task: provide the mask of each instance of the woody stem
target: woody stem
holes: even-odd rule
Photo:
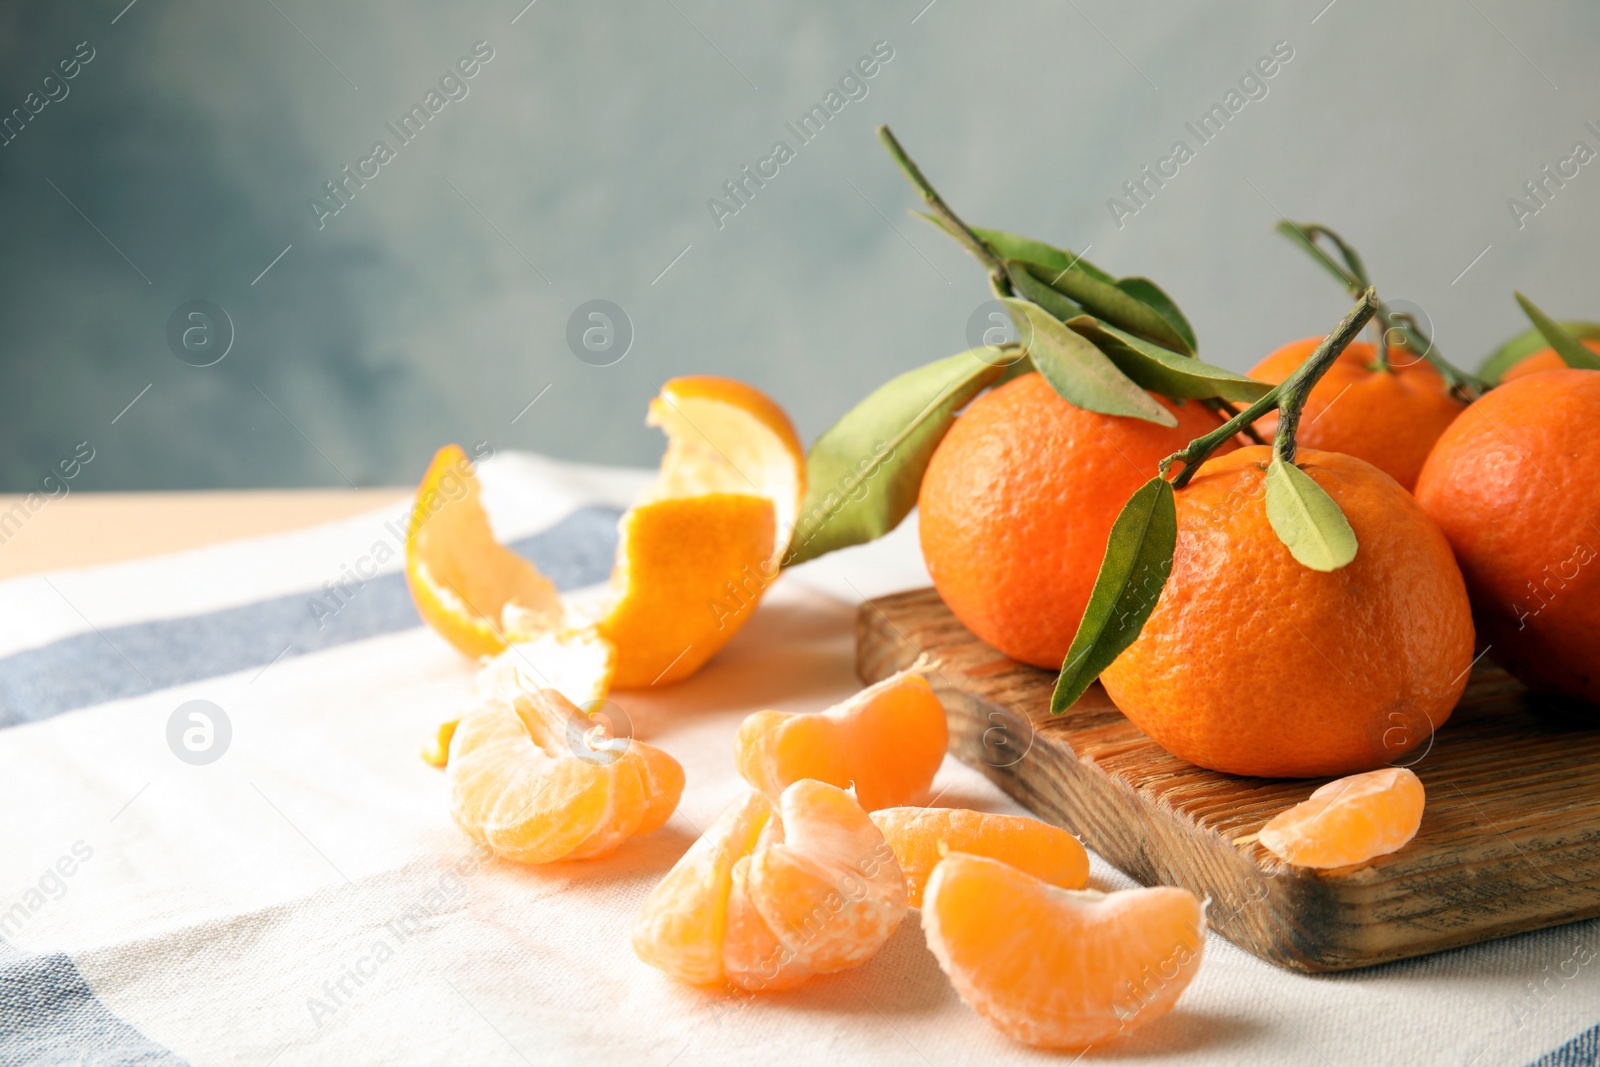
[[[1278,387],[1279,422],[1273,444],[1274,454],[1286,463],[1294,463],[1296,448],[1295,439],[1304,405],[1311,391],[1348,345],[1381,307],[1374,287],[1368,285],[1359,295],[1359,301],[1300,367]]]
[[[933,213],[967,249],[976,258],[990,271],[991,284],[1000,295],[1011,295],[1011,287],[1002,262],[997,253],[958,216],[949,207],[905,151],[886,124],[878,127],[879,138],[899,167]]]
[[[1273,445],[1275,453],[1292,463],[1294,455],[1294,436],[1305,401],[1312,388],[1374,314],[1378,305],[1375,289],[1368,287],[1357,304],[1292,375],[1217,429],[1191,442],[1189,446],[1161,461],[1158,470],[1164,477],[1173,464],[1181,461],[1183,468],[1172,482],[1175,489],[1183,489],[1209,456],[1244,428],[1275,408],[1280,410],[1279,428]]]

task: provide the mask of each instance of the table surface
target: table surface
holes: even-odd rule
[[[27,515],[24,494],[0,494],[0,518],[22,505],[23,522],[0,525],[0,579],[50,570],[112,563],[249,537],[264,536],[333,521],[404,501],[411,490],[396,487],[353,490],[316,489],[294,490],[75,493],[45,502],[37,511]]]

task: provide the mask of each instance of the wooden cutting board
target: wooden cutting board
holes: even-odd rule
[[[1600,720],[1562,718],[1498,668],[1480,662],[1458,708],[1422,758],[1406,757],[1427,788],[1427,806],[1417,838],[1399,852],[1353,867],[1320,873],[1286,866],[1256,842],[1255,835],[1273,815],[1305,799],[1323,780],[1252,779],[1205,771],[1168,754],[1123,717],[1097,684],[1061,717],[1048,714],[1054,674],[1011,661],[972,635],[929,588],[864,603],[857,621],[858,673],[870,684],[928,654],[940,662],[930,679],[948,711],[952,751],[1040,816],[1076,833],[1102,857],[1145,884],[1174,884],[1211,898],[1208,918],[1213,929],[1259,957],[1295,971],[1324,972],[1364,967],[1600,915]]]

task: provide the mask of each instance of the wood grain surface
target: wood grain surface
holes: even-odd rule
[[[948,711],[952,754],[976,767],[1041,817],[1077,833],[1104,858],[1144,884],[1174,884],[1211,898],[1208,919],[1213,929],[1259,957],[1295,971],[1326,972],[1369,966],[1600,915],[1600,720],[1561,716],[1485,660],[1477,666],[1458,709],[1422,755],[1405,759],[1427,787],[1427,805],[1419,834],[1404,850],[1363,864],[1324,873],[1288,867],[1254,839],[1271,816],[1304,799],[1325,780],[1252,779],[1202,770],[1165,752],[1118,712],[1097,683],[1067,714],[1048,714],[1054,674],[1016,663],[976,639],[928,588],[863,603],[857,622],[858,671],[865,682],[880,680],[926,653],[940,662],[930,679]]]

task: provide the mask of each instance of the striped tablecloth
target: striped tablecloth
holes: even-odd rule
[[[0,582],[0,1063],[191,1064],[516,1063],[980,1065],[1072,1061],[1013,1045],[960,1003],[925,946],[914,915],[868,965],[785,994],[741,1000],[675,984],[633,958],[626,932],[641,898],[741,786],[732,768],[731,739],[742,716],[755,709],[817,710],[854,691],[852,617],[860,598],[925,583],[910,523],[885,541],[801,567],[775,584],[753,622],[697,677],[669,689],[615,694],[640,735],[677,756],[689,779],[677,816],[603,860],[532,869],[483,858],[449,820],[443,777],[416,754],[427,731],[466,695],[473,668],[418,622],[400,576],[402,514],[396,509],[300,532],[123,564]],[[1588,922],[1361,972],[1316,978],[1280,972],[1213,936],[1198,977],[1172,1014],[1084,1061],[1197,1064],[1595,1064],[1600,1061],[1600,924]],[[615,520],[647,475],[506,453],[482,465],[486,501],[498,532],[568,591],[606,580],[615,543]],[[949,760],[936,783],[940,803],[1018,811],[979,775]],[[179,758],[190,700],[221,708],[205,764]],[[1129,880],[1095,859],[1094,885],[1123,888]]]

